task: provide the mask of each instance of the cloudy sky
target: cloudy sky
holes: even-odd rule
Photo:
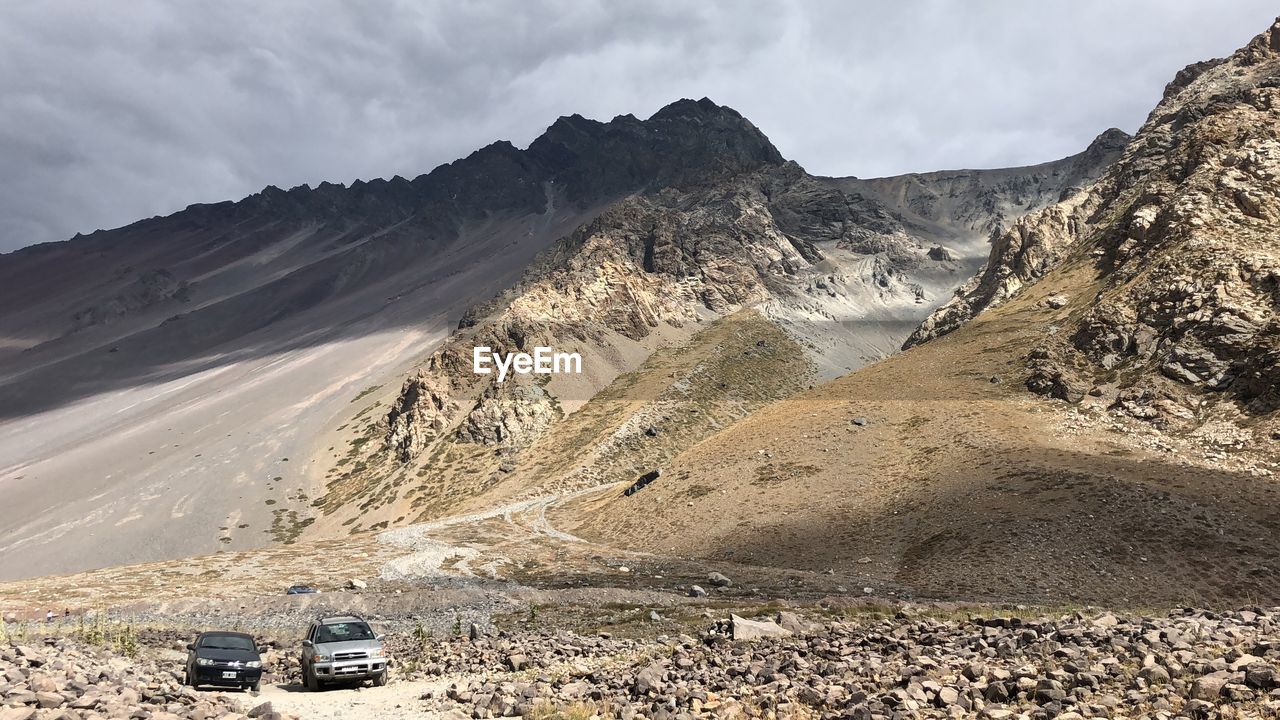
[[[1175,71],[1190,62],[1229,53],[1268,26],[1278,9],[1266,0],[1005,0],[641,2],[566,0],[559,2],[334,2],[329,0],[200,2],[136,0],[125,2],[43,0],[0,5],[0,252],[171,212],[192,203],[238,198],[264,187],[419,174],[499,138],[525,146],[559,115],[577,113],[603,120],[625,112],[645,117],[674,98],[706,96],[737,109],[759,126],[787,156],[818,174],[873,176],[934,169],[1027,164],[1071,154],[1108,126],[1135,131]]]

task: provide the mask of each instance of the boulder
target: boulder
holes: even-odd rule
[[[1192,686],[1192,697],[1199,700],[1214,701],[1220,696],[1222,689],[1231,679],[1231,675],[1228,671],[1222,670],[1201,677],[1195,680]]]
[[[636,674],[634,685],[636,691],[641,697],[651,692],[660,692],[665,684],[666,672],[664,667],[657,661],[647,666]]]
[[[1091,624],[1095,627],[1100,628],[1108,628],[1115,627],[1119,622],[1118,618],[1112,613],[1103,613],[1092,620]]]
[[[734,640],[745,641],[751,641],[771,637],[785,637],[792,636],[792,632],[773,621],[763,621],[749,620],[736,615],[731,615],[730,619],[732,636]]]
[[[1159,685],[1168,683],[1170,680],[1170,674],[1162,665],[1154,664],[1142,668],[1139,672],[1139,677],[1146,681],[1150,685]]]
[[[42,692],[55,693],[59,691],[58,683],[53,678],[46,675],[35,675],[29,678],[28,683],[29,689],[33,692],[38,693]]]
[[[1041,703],[1045,703],[1063,700],[1066,696],[1066,692],[1062,683],[1056,680],[1049,678],[1042,678],[1035,683],[1035,699]]]
[[[732,586],[732,581],[726,576],[718,572],[713,572],[708,575],[708,581],[712,586],[722,588]]]
[[[624,496],[630,496],[640,491],[656,480],[661,477],[662,472],[660,468],[649,471],[642,475],[624,491]]]
[[[1245,679],[1247,684],[1252,687],[1265,690],[1268,690],[1276,686],[1276,674],[1274,666],[1266,662],[1259,661],[1248,664],[1245,669]]]
[[[776,623],[781,627],[791,633],[797,635],[806,635],[813,631],[813,625],[802,618],[797,613],[786,611],[778,612]]]
[[[959,257],[951,250],[941,245],[934,245],[928,250],[927,254],[930,260],[941,262],[955,262]]]

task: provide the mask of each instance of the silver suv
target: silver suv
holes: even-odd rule
[[[328,617],[321,617],[312,622],[302,645],[301,667],[304,683],[308,690],[317,691],[328,682],[335,681],[371,679],[376,687],[387,683],[387,658],[382,643],[382,636],[375,634],[367,622],[356,614]]]

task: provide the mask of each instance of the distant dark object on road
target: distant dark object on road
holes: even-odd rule
[[[641,476],[630,486],[624,492],[624,496],[630,496],[639,491],[658,478],[661,474],[661,469],[655,469]]]

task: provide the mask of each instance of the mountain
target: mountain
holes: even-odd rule
[[[783,161],[767,139],[736,113],[709,103],[675,102],[644,123],[626,115],[608,124],[563,117],[525,151],[501,141],[408,182],[402,178],[281,190],[272,186],[240,202],[193,206],[173,215],[0,256],[0,320],[11,339],[5,346],[7,378],[20,371],[77,376],[79,389],[50,394],[37,382],[30,394],[6,384],[4,412],[10,416],[47,408],[71,398],[130,383],[164,363],[183,360],[373,288],[391,298],[414,293],[453,250],[489,257],[500,253],[485,242],[520,243],[520,253],[533,253],[620,196],[668,183],[707,181]],[[82,354],[100,348],[118,351],[110,364],[83,361]],[[357,315],[377,308],[376,300],[352,311]]]
[[[1127,135],[1109,130],[1080,155],[1029,168],[958,172],[871,181],[811,177],[793,163],[773,164],[710,183],[674,185],[619,201],[539,257],[519,283],[493,300],[470,309],[454,335],[405,383],[385,417],[366,416],[329,474],[319,528],[358,531],[485,507],[550,491],[574,491],[633,478],[772,401],[891,354],[937,299],[955,286],[986,247],[984,237],[1018,209],[1036,208],[1079,191],[1082,174],[1095,176],[1119,154]],[[478,345],[513,352],[540,346],[572,349],[590,370],[583,377],[497,379],[472,373],[470,352]],[[670,363],[677,354],[693,360]]]
[[[602,123],[574,116],[559,119],[524,150],[500,141],[416,178],[266,189],[240,201],[192,206],[176,214],[0,256],[0,475],[8,502],[0,520],[0,577],[66,571],[376,529],[559,483],[575,487],[619,478],[686,447],[765,404],[893,353],[917,324],[982,262],[990,232],[1074,192],[1116,158],[1125,136],[1108,130],[1081,155],[1027,168],[949,172],[872,180],[814,177],[784,158],[757,128],[736,112],[705,99],[677,101],[644,120],[627,115]],[[586,372],[550,382],[483,382],[469,371],[470,348],[481,341],[503,350],[542,344],[581,351]],[[619,428],[695,409],[695,420],[636,451]],[[595,453],[611,470],[530,479],[532,457],[563,465],[578,451]],[[761,355],[760,380],[749,390],[706,372],[728,372],[729,353]],[[663,359],[679,355],[698,379],[687,383],[660,377]],[[574,427],[605,444],[560,452]],[[630,405],[593,415],[611,396],[630,392]]]
[[[587,496],[548,515],[553,526],[590,540],[672,556],[834,572],[912,596],[1052,603],[1162,604],[1276,602],[1279,547],[1275,485],[1280,419],[1276,411],[1280,244],[1275,222],[1280,215],[1280,26],[1279,22],[1229,58],[1192,65],[1179,73],[1119,159],[1094,184],[996,229],[985,266],[911,335],[905,352],[760,410],[669,459],[659,479],[637,493]]]

